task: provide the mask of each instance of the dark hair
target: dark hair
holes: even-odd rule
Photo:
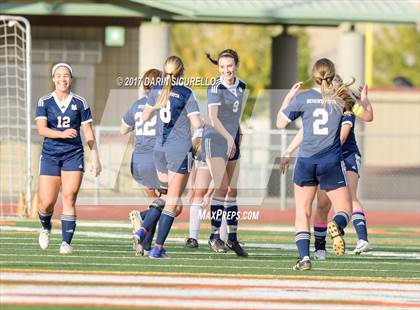
[[[143,75],[141,80],[141,84],[142,84],[144,89],[146,90],[150,90],[153,86],[157,85],[160,81],[161,75],[162,77],[162,73],[160,70],[156,69],[148,69]]]
[[[210,54],[211,53],[206,53],[206,56],[213,64],[218,65],[218,61],[223,57],[229,57],[233,58],[236,65],[239,63],[239,57],[236,51],[232,49],[225,49],[218,54],[217,60],[213,59]]]

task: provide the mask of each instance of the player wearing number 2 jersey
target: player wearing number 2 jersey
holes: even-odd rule
[[[51,220],[58,194],[62,187],[62,193],[63,213],[61,218],[62,234],[62,243],[60,247],[60,254],[71,254],[73,249],[70,245],[76,226],[76,218],[75,205],[77,194],[81,184],[84,170],[84,154],[82,142],[80,135],[80,128],[84,133],[85,139],[90,150],[91,168],[95,176],[98,176],[101,170],[95,139],[91,125],[92,119],[91,110],[84,99],[70,91],[73,73],[71,67],[65,63],[59,63],[52,68],[53,81],[55,85],[55,91],[49,95],[41,98],[36,106],[36,120],[38,132],[44,139],[40,161],[39,195],[40,201],[39,216],[42,226],[39,238],[39,244],[42,249],[46,249],[49,245],[51,226]]]
[[[312,75],[314,81],[319,88],[312,89],[295,96],[302,83],[295,84],[285,99],[277,117],[277,124],[278,128],[284,128],[292,121],[301,116],[303,123],[303,138],[295,168],[293,180],[295,184],[294,188],[296,207],[295,227],[296,231],[296,243],[299,253],[299,259],[293,270],[311,270],[311,263],[309,257],[310,235],[310,220],[313,200],[317,190],[317,186],[326,191],[336,211],[332,221],[328,225],[328,231],[333,239],[333,250],[338,255],[343,255],[345,251],[345,245],[343,237],[343,231],[349,220],[351,213],[351,199],[347,184],[345,171],[340,142],[340,129],[344,106],[335,93],[332,82],[335,75],[335,65],[329,60],[324,58],[317,61],[313,66]]]

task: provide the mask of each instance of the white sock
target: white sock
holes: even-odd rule
[[[189,237],[198,240],[198,237],[200,228],[201,218],[202,208],[202,204],[194,203],[190,206],[189,225]]]
[[[227,220],[225,215],[224,217],[223,215],[221,224],[220,229],[220,239],[224,241],[228,240],[227,239]]]

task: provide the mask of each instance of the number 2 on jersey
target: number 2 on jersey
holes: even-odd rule
[[[142,112],[137,112],[135,115],[135,121],[136,119],[135,127],[136,135],[147,136],[155,136],[156,134],[156,130],[157,129],[153,128],[156,124],[157,120],[157,116],[156,115],[151,118],[150,121],[143,122],[142,117]]]
[[[313,134],[316,135],[328,135],[328,127],[321,127],[324,125],[328,122],[328,113],[325,109],[321,108],[320,108],[313,110],[313,117],[318,119],[316,119],[313,123]],[[322,116],[319,118],[317,117]]]

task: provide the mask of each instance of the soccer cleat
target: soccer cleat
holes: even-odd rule
[[[354,254],[359,255],[359,254],[368,252],[371,248],[371,244],[367,241],[361,239],[359,240],[358,240],[356,248],[353,251]]]
[[[140,211],[136,210],[134,210],[129,213],[129,219],[132,225],[133,233],[134,233],[140,229],[143,222],[142,217],[141,219]]]
[[[39,236],[39,245],[42,250],[46,250],[48,248],[50,240],[50,231],[46,229],[41,229]]]
[[[345,242],[343,237],[343,233],[338,226],[334,221],[330,221],[328,224],[327,229],[329,234],[333,241],[333,250],[337,256],[341,256],[345,254]]]
[[[166,250],[162,247],[163,248],[156,246],[150,251],[149,256],[149,258],[154,259],[169,259],[170,257],[166,254]]]
[[[236,253],[237,256],[242,257],[248,257],[248,253],[242,248],[238,241],[232,241],[228,240],[226,244],[227,247]]]
[[[317,260],[326,260],[326,250],[315,250],[314,253],[314,259]]]
[[[143,239],[144,241],[144,231],[140,229],[132,236],[133,244],[133,250],[135,251],[135,255],[138,256],[143,256],[144,254]]]
[[[198,246],[198,241],[196,239],[192,238],[188,238],[185,243],[185,247],[190,248],[198,248],[199,244]]]
[[[73,250],[73,247],[67,243],[68,242],[63,241],[60,247],[60,251],[59,249],[60,254],[72,254]]]
[[[227,249],[225,244],[223,240],[219,239],[209,239],[208,241],[208,245],[210,249],[217,253],[223,253],[227,252],[228,249]]]
[[[298,259],[296,264],[293,266],[293,270],[298,271],[302,271],[311,270],[311,262],[309,258],[310,257],[305,256],[302,260]]]

